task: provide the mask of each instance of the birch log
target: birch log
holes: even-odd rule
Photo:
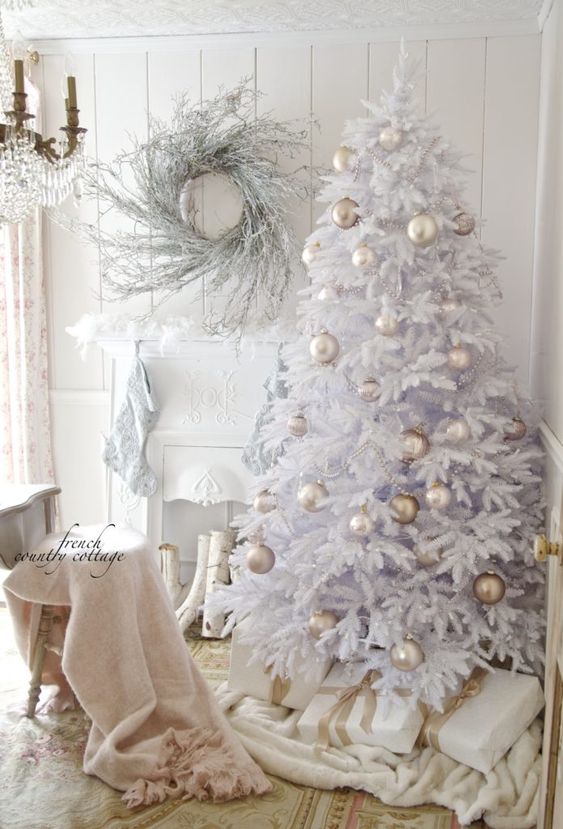
[[[197,560],[196,568],[194,578],[191,587],[187,596],[175,612],[178,620],[181,631],[183,632],[196,620],[199,609],[203,604],[205,598],[208,568],[208,564],[210,541],[210,536],[205,534],[200,534],[198,537]]]
[[[164,543],[159,546],[161,556],[160,560],[161,572],[174,608],[178,606],[183,587],[180,581],[180,559],[178,546],[170,543]]]
[[[229,569],[229,557],[234,544],[235,534],[231,529],[224,531],[212,531],[210,540],[206,587],[206,596],[211,594],[219,584],[228,584],[230,576]],[[220,638],[225,620],[222,612],[204,607],[202,631],[202,636],[209,638]]]

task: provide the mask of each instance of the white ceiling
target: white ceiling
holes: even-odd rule
[[[458,25],[485,22],[533,21],[546,0],[3,0],[6,34],[12,38],[18,28],[26,39],[202,34],[260,32],[327,31],[444,24]]]

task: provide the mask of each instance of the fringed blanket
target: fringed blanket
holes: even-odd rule
[[[62,671],[92,723],[84,757],[84,770],[124,793],[124,801],[131,807],[157,802],[169,797],[226,800],[269,791],[272,785],[242,747],[193,661],[183,639],[154,556],[144,536],[125,528],[76,527],[62,544],[63,536],[48,536],[31,558],[19,562],[3,583],[20,650],[31,666],[38,614],[37,602],[70,608],[62,659]],[[54,682],[62,673],[50,653],[44,680]]]

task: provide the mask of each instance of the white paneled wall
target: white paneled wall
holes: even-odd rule
[[[82,123],[89,128],[88,151],[104,162],[128,146],[127,132],[146,137],[149,113],[168,118],[173,94],[187,90],[195,102],[248,76],[264,95],[258,102],[259,111],[271,110],[278,118],[316,119],[320,129],[311,128],[309,147],[298,160],[299,164],[327,166],[339,142],[344,120],[364,113],[361,99],[375,100],[390,82],[399,44],[390,42],[336,42],[308,43],[301,35],[296,42],[262,45],[246,36],[235,43],[218,40],[198,49],[189,38],[166,48],[161,39],[147,52],[146,43],[92,53],[82,52],[75,58]],[[466,203],[484,220],[483,241],[501,249],[506,257],[499,273],[507,301],[497,316],[507,338],[508,352],[525,384],[528,379],[538,101],[541,37],[537,35],[507,37],[423,40],[407,43],[407,50],[419,63],[418,100],[467,157],[467,169],[474,171],[468,183]],[[89,469],[96,467],[100,443],[100,424],[106,421],[97,395],[90,414],[91,391],[103,391],[106,385],[101,355],[94,350],[84,362],[64,329],[85,312],[147,311],[160,297],[138,299],[124,307],[101,300],[99,265],[95,250],[86,248],[49,222],[46,228],[46,265],[49,295],[50,376],[57,474],[64,491],[73,490],[73,497],[63,498],[63,521],[99,519],[101,474],[85,481],[80,469],[69,460],[70,447],[80,444],[90,454]],[[62,118],[62,99],[57,92],[64,64],[62,53],[43,56],[37,78],[44,87],[44,113],[47,126],[53,133]],[[201,317],[208,305],[204,286],[190,288],[155,311],[160,316],[183,313]],[[323,207],[319,203],[296,204],[291,219],[301,240],[305,238]],[[112,210],[99,218],[101,228],[122,226]],[[95,204],[81,207],[82,218],[95,224],[98,219]],[[76,488],[83,488],[83,496],[76,498]],[[68,416],[74,404],[77,417]],[[61,390],[74,392],[61,398]]]

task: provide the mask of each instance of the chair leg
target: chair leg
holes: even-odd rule
[[[34,717],[40,694],[41,682],[47,640],[53,624],[54,607],[49,605],[43,605],[42,607],[32,666],[32,671],[28,696],[26,716],[30,718]]]

